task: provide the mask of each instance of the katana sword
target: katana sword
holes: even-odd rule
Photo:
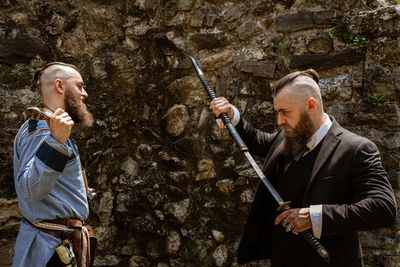
[[[244,154],[261,180],[278,204],[278,211],[284,211],[290,209],[290,201],[285,202],[264,174],[253,158],[250,154],[246,145],[237,131],[235,127],[231,122],[227,114],[228,113],[223,113],[218,116],[220,117],[225,125],[231,136]],[[307,241],[328,264],[330,261],[328,252],[325,249],[313,235],[310,229],[302,232],[301,233]],[[200,80],[203,86],[206,90],[211,100],[215,99],[216,95],[204,74],[197,59],[191,56],[189,56]],[[293,230],[293,227],[284,220],[282,220],[283,226],[288,227],[285,229],[290,229],[289,231]]]

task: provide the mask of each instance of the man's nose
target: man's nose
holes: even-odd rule
[[[82,87],[81,96],[84,100],[85,99],[89,96],[88,95],[85,89],[83,88]]]
[[[283,117],[285,116],[283,116],[279,113],[278,112],[277,120],[278,126],[280,126],[285,123],[286,123],[286,119]]]

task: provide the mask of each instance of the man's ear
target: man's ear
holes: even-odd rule
[[[315,98],[311,97],[307,99],[307,105],[306,103],[307,107],[306,105],[307,108],[310,112],[314,112],[317,108],[317,102]]]
[[[56,79],[55,82],[55,87],[58,93],[63,94],[64,92],[63,83],[60,79]]]

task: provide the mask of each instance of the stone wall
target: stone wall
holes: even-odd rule
[[[271,84],[292,70],[314,68],[321,74],[321,86],[327,112],[335,116],[341,125],[374,141],[380,149],[383,162],[399,202],[400,165],[400,43],[400,6],[396,0],[276,0],[141,0],[99,1],[2,0],[0,4],[0,144],[0,184],[0,266],[9,266],[21,216],[18,210],[12,171],[13,139],[24,119],[22,113],[26,107],[40,104],[40,97],[31,80],[34,70],[49,61],[62,61],[76,64],[82,71],[89,96],[86,102],[96,118],[94,127],[88,131],[74,126],[73,136],[78,145],[90,184],[99,193],[91,202],[90,222],[100,238],[96,266],[238,266],[235,256],[244,223],[259,180],[225,130],[219,130],[208,108],[209,100],[200,83],[189,60],[189,54],[197,57],[218,95],[225,96],[237,106],[245,118],[258,128],[270,131],[276,129],[276,116],[272,107]],[[365,263],[371,267],[379,266],[394,267],[400,264],[400,220],[391,228],[361,233]],[[266,266],[264,261],[247,266]]]

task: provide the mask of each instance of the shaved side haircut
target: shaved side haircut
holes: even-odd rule
[[[51,62],[40,68],[35,72],[34,77],[34,83],[40,86],[41,81],[41,77],[44,72],[48,69],[53,66],[59,66],[68,67],[73,69],[80,73],[79,69],[74,65],[61,62]]]
[[[293,92],[301,95],[301,99],[305,100],[309,98],[309,97],[313,97],[317,102],[320,111],[323,111],[323,107],[322,98],[320,90],[318,83],[319,83],[319,76],[317,72],[313,69],[308,69],[304,71],[297,71],[289,74],[280,79],[276,84],[273,89],[273,95],[274,97],[284,88],[288,85],[293,85],[294,89],[292,89]]]
[[[273,89],[273,95],[276,96],[280,91],[283,88],[287,85],[291,83],[297,78],[300,76],[304,76],[308,77],[312,79],[318,84],[319,82],[319,76],[317,72],[313,69],[308,69],[304,71],[297,71],[289,74],[280,79],[277,83]]]

